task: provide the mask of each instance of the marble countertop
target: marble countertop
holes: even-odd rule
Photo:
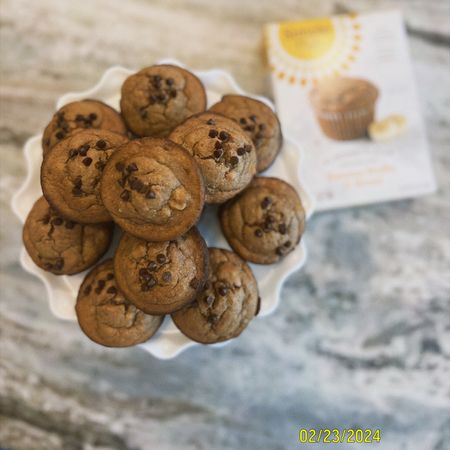
[[[1,181],[1,246],[0,447],[11,449],[98,449],[296,449],[299,427],[381,428],[383,441],[374,448],[445,450],[450,442],[450,252],[449,231],[450,215],[449,8],[448,1],[343,0],[337,3],[326,1],[159,0],[95,0],[91,2],[2,0],[0,30],[1,72],[0,153]],[[304,270],[291,276],[283,289],[281,305],[274,315],[256,320],[240,339],[221,349],[195,347],[172,361],[159,361],[138,349],[104,349],[89,342],[75,324],[61,321],[51,316],[42,283],[22,270],[18,261],[22,229],[9,209],[10,198],[26,174],[21,149],[26,139],[43,128],[52,113],[57,97],[66,92],[90,87],[109,66],[116,64],[138,68],[170,55],[197,69],[220,67],[231,71],[244,89],[258,94],[271,95],[262,60],[261,27],[265,22],[295,17],[322,15],[345,10],[358,10],[404,7],[418,87],[439,188],[436,194],[418,199],[318,214],[309,222],[306,237],[310,258]]]

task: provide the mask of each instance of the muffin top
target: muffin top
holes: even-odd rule
[[[221,115],[206,112],[191,117],[182,124],[173,130],[169,137],[173,141],[184,147],[194,158],[200,168],[205,182],[206,196],[206,203],[222,203],[234,196],[241,191],[249,184],[256,172],[256,154],[253,142],[234,120]]]
[[[149,241],[163,241],[177,238],[191,228],[198,220],[202,211],[204,202],[204,188],[202,176],[194,158],[180,146],[167,139],[145,138],[131,141],[114,154],[105,168],[102,180],[101,195],[105,206],[115,222],[127,232],[133,235]]]
[[[230,246],[244,259],[259,264],[269,264],[277,262],[294,249],[299,242],[304,230],[305,214],[300,198],[293,187],[280,179],[265,177],[256,177],[247,189],[224,205],[220,212],[220,219],[223,232]]]
[[[29,213],[23,228],[23,242],[28,253],[37,266],[56,275],[77,273],[87,269],[97,261],[107,250],[112,237],[113,228],[111,223],[91,224],[80,224],[64,218],[57,213],[48,203],[44,197],[40,197],[36,202]]]
[[[347,77],[335,77],[337,78],[327,79],[322,81],[311,91],[310,96],[311,101],[314,107],[320,109],[332,112],[336,111],[351,110],[365,107],[375,101],[378,96],[378,89],[372,83],[367,80]]]
[[[146,341],[157,331],[163,320],[163,316],[153,316],[145,314],[128,301],[121,291],[117,288],[112,260],[108,259],[99,264],[88,273],[80,287],[75,309],[80,328],[90,339],[99,344],[111,347],[125,347],[135,345]]]
[[[163,314],[173,312],[194,300],[200,289],[202,289],[207,276],[208,264],[207,246],[205,242],[194,226],[187,233],[175,240],[160,242],[148,242],[125,233],[121,239],[114,258],[114,264],[116,272],[116,279],[119,287],[133,304],[143,311],[149,314]]]
[[[127,136],[127,131],[124,123],[119,113],[105,103],[95,100],[88,99],[69,103],[60,108],[54,115],[44,131],[42,141],[44,157],[52,147],[67,137],[84,129],[103,129]]]
[[[210,267],[208,279],[203,290],[197,297],[195,301],[171,315],[174,322],[181,332],[191,339],[201,343],[208,344],[225,341],[236,337],[243,331],[258,312],[259,306],[258,287],[254,276],[249,266],[233,252],[224,249],[210,248],[209,253]]]
[[[255,147],[257,158],[257,172],[265,171],[273,162],[281,149],[282,139],[281,129],[279,121],[276,115],[269,106],[258,100],[242,95],[224,95],[222,100],[211,107],[210,111],[218,113],[230,118],[237,122],[253,141]]]
[[[190,116],[205,110],[206,106],[206,93],[201,81],[192,73],[179,67],[171,65],[155,65],[141,70],[127,78],[122,86],[120,106],[123,117],[129,129],[138,136],[166,137],[172,129]]]
[[[102,173],[108,159],[117,148],[128,141],[125,136],[101,129],[90,129],[79,131],[58,143],[47,153],[42,164],[41,173],[41,181],[43,193],[50,205],[66,218],[81,223],[95,223],[111,221],[111,216],[105,208],[100,196],[100,184]]]

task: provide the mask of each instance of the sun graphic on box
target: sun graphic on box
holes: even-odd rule
[[[352,13],[331,18],[311,19],[294,22],[285,22],[269,25],[266,29],[266,43],[269,59],[269,67],[276,77],[291,84],[299,84],[303,86],[314,85],[321,79],[329,77],[338,76],[347,71],[355,60],[360,49],[361,39],[360,25],[357,16]]]

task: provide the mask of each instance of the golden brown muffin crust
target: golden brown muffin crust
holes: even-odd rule
[[[247,326],[257,313],[259,308],[258,290],[256,280],[249,266],[234,253],[224,249],[210,248],[209,253],[210,267],[208,279],[202,292],[198,295],[196,300],[171,316],[176,326],[189,338],[201,343],[209,344],[224,341],[238,336]]]
[[[85,278],[80,288],[75,309],[79,324],[82,330],[90,339],[99,344],[111,347],[125,347],[135,345],[146,341],[156,333],[163,320],[162,316],[153,316],[145,314],[128,301],[116,285],[112,260],[110,259],[96,266]]]

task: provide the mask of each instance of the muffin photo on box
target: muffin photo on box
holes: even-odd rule
[[[310,93],[310,98],[315,114],[317,120],[323,133],[328,137],[335,140],[352,140],[366,136],[369,125],[373,122],[375,114],[375,107],[379,92],[377,88],[368,80],[346,77],[338,77],[321,81],[317,85]]]

